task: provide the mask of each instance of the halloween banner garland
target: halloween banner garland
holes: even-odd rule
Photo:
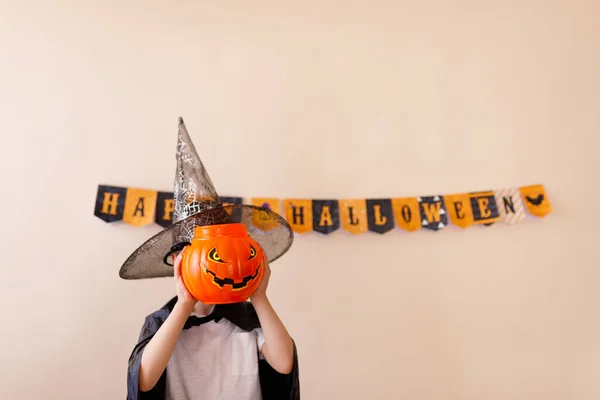
[[[296,233],[301,234],[311,231],[326,234],[342,229],[352,234],[361,234],[367,231],[383,234],[397,228],[410,232],[420,229],[439,231],[451,224],[463,229],[476,225],[491,225],[497,222],[512,224],[520,223],[527,214],[534,217],[544,217],[553,211],[543,185],[532,185],[524,187],[466,193],[400,198],[360,199],[322,199],[317,200],[303,199],[252,198],[249,204],[270,209],[283,215]],[[134,226],[142,226],[154,223],[166,228],[171,224],[174,207],[173,193],[150,190],[99,185],[94,215],[106,222],[123,221]],[[224,204],[243,204],[243,197],[220,197]],[[255,224],[261,227],[260,214],[257,214]],[[265,220],[262,229],[269,230],[269,221]]]

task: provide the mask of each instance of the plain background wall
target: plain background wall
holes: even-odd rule
[[[306,1],[302,2],[168,1],[38,1],[0,2],[0,118],[2,185],[0,394],[13,399],[113,399],[125,396],[126,363],[145,315],[165,303],[174,293],[171,279],[125,283],[116,274],[125,257],[160,228],[106,224],[92,215],[98,183],[167,190],[172,187],[177,118],[182,115],[214,182],[222,195],[316,198],[390,197],[436,194],[544,183],[555,210],[548,218],[511,226],[431,232],[320,236],[312,233],[298,238],[289,253],[274,265],[269,295],[299,345],[303,399],[597,399],[600,395],[599,265],[597,256],[600,95],[600,3],[592,1]]]

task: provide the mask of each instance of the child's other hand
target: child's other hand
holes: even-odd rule
[[[187,289],[185,285],[181,276],[181,266],[183,254],[183,250],[177,257],[174,263],[174,269],[176,289],[176,293],[178,298],[178,302],[185,306],[190,308],[190,313],[194,307],[197,301],[190,293]]]
[[[271,273],[269,262],[265,256],[263,264],[264,266],[264,272],[262,280],[259,286],[252,296],[250,296],[250,300],[254,302],[258,299],[266,297],[266,292],[268,285]]]

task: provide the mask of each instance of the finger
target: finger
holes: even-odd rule
[[[271,272],[270,265],[267,258],[265,256],[264,258],[264,264],[265,272],[269,273]]]
[[[181,251],[177,256],[175,260],[174,265],[180,265],[182,260],[184,251]]]
[[[183,251],[179,253],[174,262],[174,269],[175,275],[178,279],[180,276],[180,272],[182,259],[183,255]]]
[[[265,261],[263,261],[265,265],[265,268],[269,270],[270,268],[270,264],[267,256],[265,255],[267,254],[263,254],[263,260]]]

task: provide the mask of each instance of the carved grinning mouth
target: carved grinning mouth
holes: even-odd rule
[[[217,285],[222,288],[226,285],[231,285],[234,290],[239,290],[245,288],[248,284],[248,283],[258,277],[259,271],[261,265],[259,265],[253,274],[247,276],[243,278],[241,282],[236,282],[230,278],[219,278],[214,272],[209,270],[206,266],[203,266],[206,273],[208,273],[213,276],[213,282]]]

